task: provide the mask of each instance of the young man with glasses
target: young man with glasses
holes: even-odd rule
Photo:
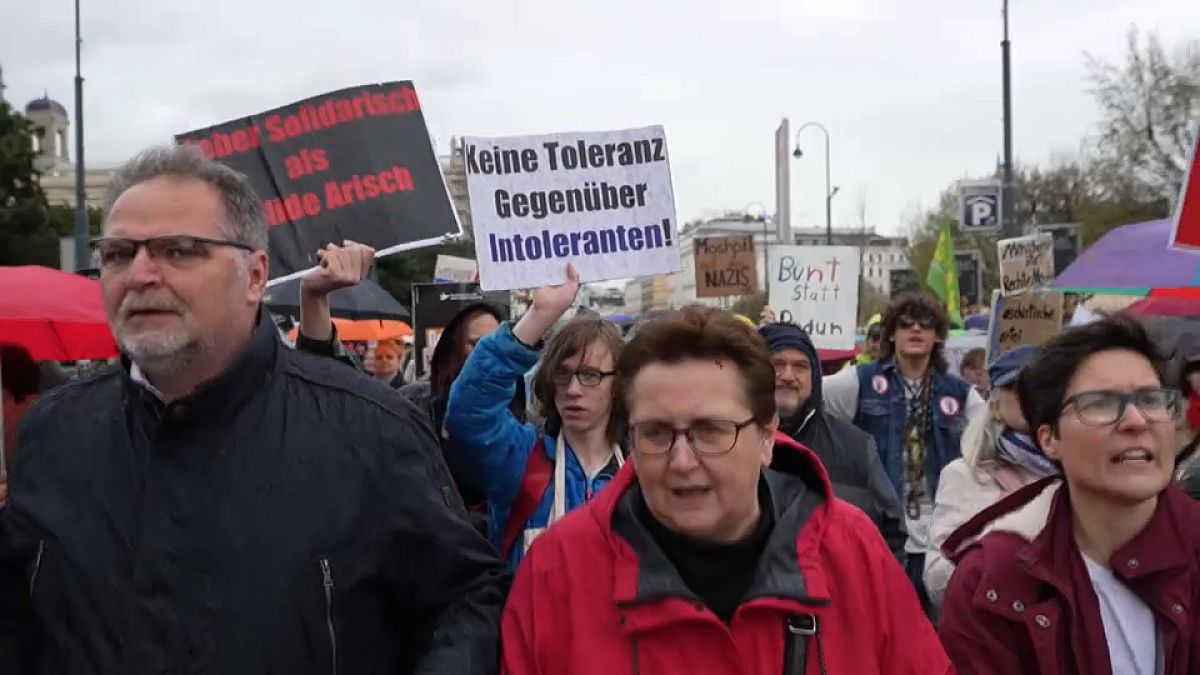
[[[530,309],[516,323],[507,323],[477,343],[450,389],[445,418],[445,429],[454,440],[456,461],[468,486],[486,495],[488,506],[488,535],[514,572],[532,541],[559,518],[588,501],[608,484],[624,461],[613,405],[617,390],[614,380],[615,365],[623,344],[618,326],[597,316],[575,317],[546,340],[547,335],[575,301],[580,281],[573,267],[566,267],[566,284],[536,289]],[[509,408],[519,379],[536,366],[532,392],[546,423],[543,428],[519,420]]]
[[[1016,673],[1050,675],[1073,673],[1114,673],[1134,675],[1186,675],[1200,671],[1200,507],[1171,482],[1176,462],[1175,425],[1181,411],[1180,393],[1164,386],[1162,360],[1144,328],[1132,318],[1118,316],[1072,329],[1050,340],[1021,373],[1018,386],[1022,409],[1039,449],[1061,466],[1063,476],[1044,479],[1017,492],[972,519],[948,539],[942,550],[958,564],[947,591],[940,633],[959,673]]]
[[[763,340],[731,314],[695,305],[642,325],[617,364],[632,458],[603,493],[546,532],[532,547],[517,575],[502,623],[503,671],[509,675],[552,673],[603,675],[734,673],[750,675],[945,675],[951,667],[902,572],[876,528],[862,512],[835,497],[824,468],[812,453],[777,431],[774,369]],[[792,476],[767,469],[774,451],[791,452],[806,461]]]
[[[826,411],[854,424],[874,437],[881,461],[905,509],[907,532],[905,568],[928,613],[934,612],[923,583],[925,556],[929,543],[934,499],[942,469],[961,456],[960,441],[969,419],[985,410],[985,401],[967,382],[948,372],[944,346],[950,322],[942,303],[926,293],[903,293],[892,302],[884,316],[879,361],[842,371],[824,380]]]

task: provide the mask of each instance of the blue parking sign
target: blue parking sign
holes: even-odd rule
[[[1003,185],[998,181],[961,181],[959,185],[959,227],[961,231],[984,232],[998,231],[1001,225]]]

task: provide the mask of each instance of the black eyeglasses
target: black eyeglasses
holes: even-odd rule
[[[918,326],[923,329],[931,329],[933,326],[933,320],[929,317],[915,317],[906,314],[900,316],[897,320],[897,327],[903,329],[909,329],[914,326]]]
[[[604,371],[589,368],[576,371],[560,370],[554,374],[553,379],[556,386],[563,387],[569,386],[572,380],[577,378],[581,385],[587,387],[594,387],[598,385],[606,378],[615,375],[615,371]]]
[[[209,257],[212,247],[219,246],[230,247],[252,252],[255,248],[239,242],[186,235],[166,235],[140,240],[108,237],[93,239],[92,243],[98,254],[101,267],[105,269],[119,269],[128,266],[136,256],[140,248],[145,247],[150,257],[156,261],[165,263],[178,267]]]
[[[755,422],[753,418],[741,423],[725,420],[699,420],[683,429],[677,429],[669,423],[653,421],[631,424],[629,428],[629,437],[630,443],[635,452],[645,455],[664,455],[671,451],[679,435],[684,435],[695,454],[705,456],[718,456],[728,453],[736,444],[741,430]]]
[[[1086,391],[1073,395],[1065,400],[1061,410],[1065,411],[1069,407],[1073,407],[1080,422],[1090,426],[1105,426],[1117,423],[1125,414],[1128,405],[1133,404],[1149,422],[1175,422],[1181,411],[1181,396],[1178,390],[1160,388],[1147,388],[1128,394],[1107,390]]]

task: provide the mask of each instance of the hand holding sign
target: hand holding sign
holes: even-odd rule
[[[578,293],[580,285],[580,277],[574,265],[568,264],[566,270],[567,279],[564,284],[538,288],[534,293],[531,308],[518,322],[513,329],[513,334],[524,344],[532,346],[538,343],[565,312],[572,306]]]
[[[319,265],[306,273],[302,278],[301,287],[302,294],[325,295],[338,289],[355,286],[368,276],[375,256],[375,249],[346,239],[341,247],[331,243],[323,249],[316,251]]]
[[[320,265],[305,273],[301,281],[300,304],[300,333],[313,340],[326,341],[332,337],[333,329],[328,294],[338,289],[356,285],[369,274],[375,255],[374,248],[344,239],[342,248],[330,243],[317,253]]]

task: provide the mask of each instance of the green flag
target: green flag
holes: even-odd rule
[[[951,322],[956,325],[962,325],[959,285],[957,267],[954,251],[954,242],[951,222],[944,220],[939,231],[939,235],[926,280],[926,285],[940,298],[945,302]]]

